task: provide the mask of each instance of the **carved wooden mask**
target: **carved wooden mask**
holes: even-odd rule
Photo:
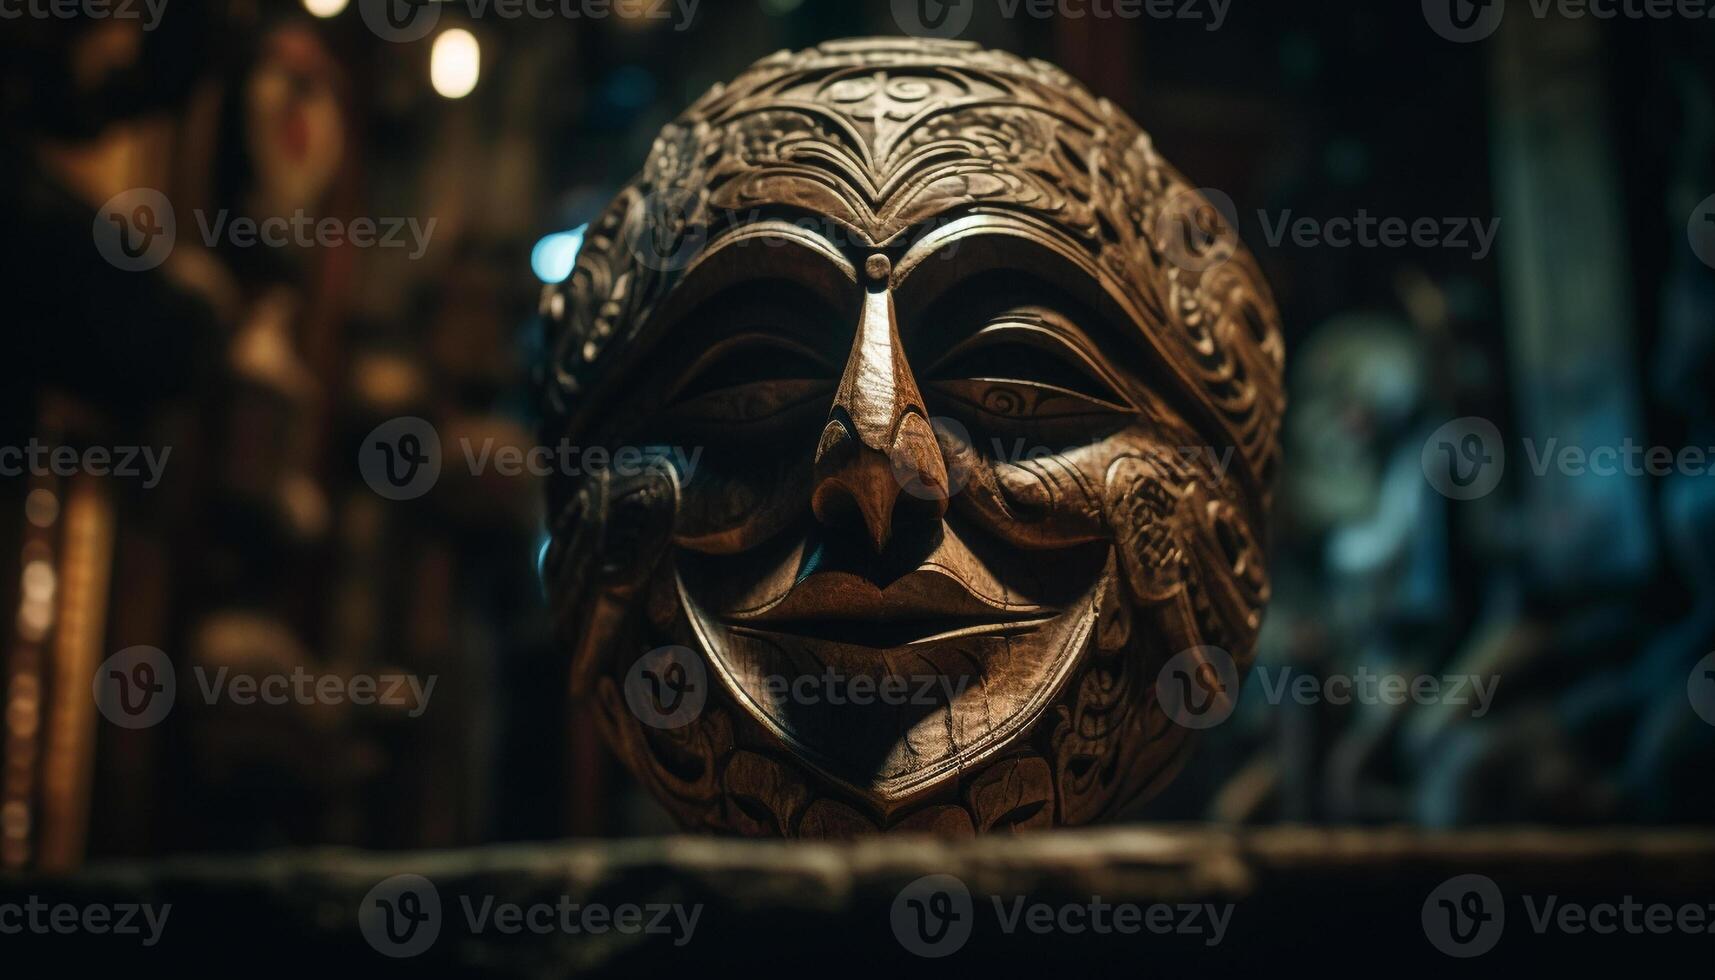
[[[1191,664],[1207,698],[1230,699],[1249,665],[1267,591],[1262,542],[1283,407],[1281,330],[1265,284],[1226,220],[1165,163],[1132,120],[1052,66],[960,43],[877,38],[771,56],[701,99],[657,138],[644,171],[588,230],[572,276],[544,296],[553,356],[546,387],[548,443],[611,450],[612,466],[558,477],[550,488],[555,537],[543,566],[560,628],[572,652],[573,693],[589,700],[617,754],[686,826],[769,836],[836,837],[899,829],[954,833],[1087,823],[1162,788],[1186,761],[1192,728],[1159,698],[1164,663]]]

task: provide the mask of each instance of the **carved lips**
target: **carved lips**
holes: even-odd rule
[[[808,537],[754,558],[679,554],[679,594],[718,677],[734,700],[793,751],[854,793],[887,812],[1030,725],[1070,674],[1090,636],[1101,591],[1109,580],[1109,546],[1100,544],[1053,553],[1055,575],[1042,575],[1048,563],[1009,551],[966,543],[978,533],[946,523],[932,549],[908,570],[879,584],[873,569],[842,568]],[[830,683],[847,686],[857,677],[895,684],[895,696],[847,704]],[[752,577],[757,561],[772,563],[768,572]]]

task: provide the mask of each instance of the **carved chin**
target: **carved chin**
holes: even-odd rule
[[[815,774],[838,796],[870,811],[885,827],[894,815],[922,801],[947,797],[974,768],[1024,743],[1065,688],[1089,649],[1108,591],[1116,587],[1111,545],[1102,542],[1055,554],[1059,581],[998,585],[1000,579],[972,583],[931,562],[901,579],[897,594],[915,598],[894,602],[888,590],[835,580],[822,586],[842,598],[857,619],[883,623],[855,638],[822,626],[810,634],[791,617],[790,595],[770,607],[774,615],[734,615],[712,611],[693,560],[675,574],[679,602],[697,647],[710,665],[711,680],[754,725],[761,744],[750,747]],[[963,611],[985,615],[922,616],[925,601],[943,613]]]

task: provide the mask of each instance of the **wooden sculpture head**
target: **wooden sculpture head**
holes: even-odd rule
[[[658,137],[643,171],[590,227],[570,278],[544,296],[551,341],[545,437],[553,443],[612,449],[615,466],[553,483],[554,539],[543,568],[571,657],[573,691],[598,710],[605,736],[633,772],[686,826],[768,836],[837,837],[903,829],[945,834],[1087,823],[1162,788],[1186,760],[1192,730],[1157,698],[1164,663],[1191,664],[1206,698],[1230,699],[1250,660],[1268,589],[1261,545],[1283,406],[1281,331],[1266,286],[1226,221],[1165,162],[1130,118],[1050,65],[960,43],[876,38],[775,55],[708,93]]]

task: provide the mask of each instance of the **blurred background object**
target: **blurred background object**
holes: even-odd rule
[[[56,869],[93,857],[315,844],[395,848],[666,831],[666,818],[627,782],[565,698],[566,655],[551,642],[535,566],[546,538],[535,479],[471,464],[464,447],[531,446],[540,285],[566,277],[586,224],[641,161],[658,128],[711,85],[772,51],[844,36],[901,33],[889,2],[744,0],[664,7],[617,3],[608,17],[509,17],[441,3],[419,37],[340,0],[175,3],[159,21],[18,19],[0,33],[0,199],[7,352],[0,362],[0,446],[153,447],[159,480],[34,471],[0,477],[0,590],[18,599],[1,641],[6,727],[0,790],[0,865]],[[1707,473],[1604,478],[1533,472],[1531,453],[1550,437],[1592,445],[1715,447],[1715,272],[1686,241],[1715,186],[1715,22],[1509,19],[1485,42],[1454,44],[1431,30],[1417,4],[1234,4],[1217,23],[1207,18],[1009,17],[978,3],[966,39],[1054,61],[1135,116],[1169,159],[1235,203],[1241,230],[1276,290],[1288,332],[1291,410],[1273,541],[1276,586],[1254,675],[1233,720],[1210,734],[1194,767],[1135,818],[1318,823],[1694,823],[1715,821],[1715,729],[1689,709],[1686,674],[1715,647],[1715,482]],[[201,704],[194,679],[236,673],[435,677],[431,705]],[[1300,704],[1260,689],[1284,672],[1317,678],[1373,673],[1497,677],[1502,697],[1481,717],[1454,705]],[[86,695],[106,658],[139,644],[164,650],[179,675],[179,703],[160,725],[107,724]],[[1432,432],[1462,416],[1489,419],[1506,438],[1507,477],[1480,500],[1452,500],[1426,479],[1420,457]],[[407,416],[432,425],[447,465],[428,493],[389,500],[355,466],[367,432]],[[1367,247],[1297,238],[1292,222],[1364,216],[1468,224],[1460,240]],[[292,230],[278,247],[243,241],[242,220]],[[363,246],[362,221],[397,229],[391,245]],[[101,251],[102,221],[117,218],[119,257]],[[325,218],[352,234],[337,244],[317,232]],[[150,263],[169,216],[168,255]]]

